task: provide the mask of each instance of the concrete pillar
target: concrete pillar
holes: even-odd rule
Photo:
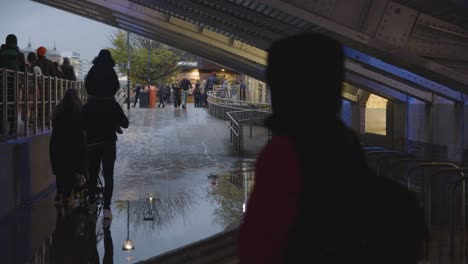
[[[462,135],[461,137],[462,111],[462,107],[446,99],[435,95],[432,107],[433,123],[433,134],[432,157],[438,160],[448,160],[456,162],[461,162],[461,143]]]
[[[360,108],[359,103],[355,102],[352,102],[351,105],[351,127],[355,132],[359,133],[360,125]]]
[[[414,155],[420,158],[429,158],[427,150],[428,148],[428,134],[431,129],[429,120],[431,115],[430,114],[431,111],[430,106],[423,102],[414,98],[408,97],[407,104],[407,120],[406,125],[407,129],[406,136],[406,144],[405,148],[406,152]]]
[[[357,114],[358,118],[359,116],[357,133],[361,135],[361,136],[365,135],[366,114],[366,108],[367,100],[369,99],[370,93],[363,91],[365,90],[360,90],[358,93],[358,97],[359,99],[357,104],[358,112],[358,116]]]
[[[389,102],[392,106],[393,110],[393,114],[392,119],[393,123],[392,136],[392,142],[393,148],[400,151],[404,151],[406,147],[407,123],[408,116],[407,105],[406,103],[401,103]]]
[[[341,120],[349,127],[351,127],[352,123],[351,122],[351,102],[342,99],[341,112]]]
[[[425,111],[424,115],[425,131],[425,135],[426,149],[425,147],[426,152],[424,156],[425,158],[429,159],[432,157],[433,147],[433,107],[432,103],[426,103],[425,106],[424,111]]]
[[[462,102],[459,102],[455,103],[455,120],[454,128],[455,126],[454,133],[455,135],[453,139],[454,149],[454,161],[455,161],[460,164],[460,165],[464,163],[464,114],[465,116],[464,109],[464,103],[462,99]]]

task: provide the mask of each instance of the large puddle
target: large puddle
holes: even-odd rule
[[[253,185],[253,174],[252,163],[248,164],[218,175],[208,174],[203,181],[198,181],[185,189],[176,193],[167,190],[167,195],[158,195],[147,194],[137,200],[126,200],[114,201],[112,205],[113,221],[103,221],[102,213],[99,209],[97,215],[90,215],[86,207],[76,207],[69,209],[59,206],[54,207],[52,202],[43,202],[36,213],[24,213],[19,215],[17,220],[10,220],[10,223],[3,223],[1,230],[5,236],[1,239],[7,263],[133,263],[153,257],[210,236],[226,229],[240,220],[249,192]],[[35,239],[41,231],[50,227],[51,233],[39,243]],[[17,231],[18,228],[25,228],[30,230]],[[35,218],[42,215],[42,219]]]

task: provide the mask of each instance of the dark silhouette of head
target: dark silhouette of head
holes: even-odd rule
[[[5,43],[7,46],[12,47],[17,47],[17,39],[16,35],[12,34],[9,34],[6,38]]]
[[[78,92],[76,89],[71,88],[67,90],[66,91],[64,96],[60,102],[56,107],[54,111],[54,116],[53,118],[66,112],[78,112],[81,110],[82,104],[81,100],[80,100]]]
[[[102,49],[99,53],[97,57],[93,60],[93,64],[95,65],[100,64],[110,65],[113,67],[115,66],[115,62],[109,50],[105,49]]]
[[[37,59],[37,57],[36,54],[34,52],[30,52],[27,57],[27,61],[32,64],[36,64],[35,63]]]
[[[63,64],[67,65],[70,64],[70,59],[67,57],[66,56],[63,60]]]
[[[267,82],[270,88],[273,115],[270,121],[270,126],[294,126],[305,115],[321,119],[333,119],[340,112],[341,102],[342,83],[344,78],[344,57],[341,43],[327,36],[319,34],[303,34],[288,37],[274,42],[269,50],[267,72]]]

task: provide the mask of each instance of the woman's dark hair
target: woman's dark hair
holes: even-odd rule
[[[34,64],[36,62],[37,58],[36,54],[34,52],[30,52],[27,57],[27,61]]]
[[[53,114],[52,119],[54,119],[59,115],[63,114],[64,113],[75,113],[81,111],[82,103],[79,97],[78,92],[76,89],[71,88],[66,91],[66,92],[63,98],[62,99],[56,107]]]
[[[93,60],[93,64],[95,65],[100,64],[104,64],[111,65],[113,68],[116,64],[109,50],[103,49],[99,52],[99,53],[97,57]]]

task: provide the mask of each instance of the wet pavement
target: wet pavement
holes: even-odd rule
[[[229,134],[225,122],[210,116],[205,109],[196,109],[191,105],[187,110],[170,108],[143,109],[132,108],[130,114],[130,127],[118,139],[118,156],[115,168],[115,184],[112,208],[114,219],[110,221],[103,221],[101,212],[97,217],[89,214],[87,209],[82,207],[67,208],[53,205],[54,192],[30,208],[19,209],[0,224],[0,244],[2,259],[1,263],[134,263],[166,252],[210,236],[224,230],[230,225],[239,221],[249,192],[253,185],[253,167],[255,155],[259,152],[263,144],[260,135],[257,144],[250,144],[246,155],[239,157],[229,143]],[[123,250],[123,243],[129,239],[135,247],[131,250]]]

